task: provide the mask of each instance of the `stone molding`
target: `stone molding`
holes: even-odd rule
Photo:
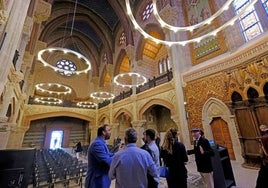
[[[216,59],[212,62],[209,63],[209,65],[205,66],[204,65],[201,67],[191,71],[189,71],[183,74],[182,75],[184,82],[188,82],[204,77],[223,71],[227,70],[231,68],[241,66],[246,64],[244,63],[249,63],[252,59],[256,59],[256,57],[259,57],[266,53],[267,53],[268,49],[268,37],[263,37],[265,38],[260,38],[257,42],[253,43],[245,49],[238,50],[236,53],[230,54],[225,54],[218,59]]]

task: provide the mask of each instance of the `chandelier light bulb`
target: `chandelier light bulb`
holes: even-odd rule
[[[86,57],[79,53],[75,51],[69,49],[57,47],[53,47],[55,48],[47,48],[39,51],[37,59],[46,67],[47,66],[57,72],[61,72],[63,71],[68,74],[75,74],[79,75],[81,73],[87,73],[90,69],[91,71],[91,64],[89,60]],[[70,71],[71,70],[65,70],[61,68],[59,68],[55,66],[53,66],[43,59],[42,55],[47,52],[51,52],[58,51],[63,53],[64,54],[68,54],[66,53],[76,56],[79,60],[83,60],[83,62],[88,66],[84,69],[79,71],[78,70],[74,70]],[[79,57],[81,58],[78,58]]]
[[[124,88],[127,87],[131,88],[133,87],[137,87],[145,84],[147,81],[146,77],[141,75],[141,74],[134,72],[131,72],[127,73],[121,73],[119,74],[114,77],[113,81],[115,84],[120,86]],[[131,78],[135,78],[132,76],[136,76],[135,77],[140,79],[136,80],[136,84],[125,84],[119,81],[119,77],[121,78],[126,77],[127,77],[127,76]]]
[[[61,99],[48,97],[38,97],[34,99],[35,102],[45,104],[56,104],[54,105],[61,104],[63,101]]]
[[[55,83],[38,83],[40,84],[36,84],[35,87],[38,90],[42,92],[46,92],[50,94],[59,94],[57,95],[65,94],[63,95],[70,94],[72,91],[73,90],[69,87],[61,84]],[[62,88],[63,90],[64,91],[59,91],[47,89],[47,88],[52,87],[54,86],[57,86],[57,88]]]
[[[229,8],[231,4],[234,0],[227,0],[226,2],[220,9],[207,19],[197,24],[190,26],[180,27],[176,27],[168,24],[164,21],[161,18],[158,13],[156,4],[156,0],[152,0],[153,8],[155,17],[160,25],[162,26],[164,22],[164,27],[165,27],[173,32],[176,28],[177,31],[188,31],[192,32],[193,30],[203,26],[209,23],[211,24],[212,21],[224,12],[228,8]],[[193,43],[201,40],[194,38],[188,40],[180,41],[170,41],[157,39],[154,37],[145,32],[137,22],[134,17],[130,6],[130,0],[125,0],[128,15],[136,30],[138,30],[144,37],[149,39],[153,41],[157,41],[161,44],[168,45],[169,47],[173,45],[185,45],[189,43]],[[230,20],[225,23],[220,27],[216,29],[214,29],[218,32],[224,29],[229,26],[229,23],[233,20],[237,20],[244,12],[246,10],[254,5],[258,0],[253,0],[248,4],[247,4],[245,8],[235,16]],[[210,35],[213,31],[203,35],[202,39],[212,36]]]

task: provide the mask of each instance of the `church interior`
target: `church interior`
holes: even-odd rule
[[[268,122],[268,0],[124,0],[0,0],[0,120],[0,151],[21,150],[35,148],[35,156],[43,155],[49,158],[50,154],[41,152],[52,148],[73,148],[78,141],[87,147],[96,136],[98,127],[108,123],[112,129],[111,139],[106,142],[112,146],[116,137],[124,138],[124,131],[131,126],[139,133],[138,145],[140,145],[143,131],[149,128],[155,129],[162,141],[164,133],[170,128],[176,128],[180,131],[179,139],[188,148],[194,147],[190,132],[192,128],[200,128],[207,139],[227,149],[230,160],[238,164],[246,170],[250,169],[259,170],[263,154],[261,148],[259,126]],[[69,157],[59,152],[55,154],[61,156],[68,161]]]

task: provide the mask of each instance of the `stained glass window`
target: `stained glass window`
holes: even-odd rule
[[[56,67],[60,69],[59,72],[61,74],[65,76],[71,76],[73,73],[70,72],[74,71],[78,70],[77,69],[76,65],[71,61],[70,60],[63,59],[59,60],[56,64]]]
[[[153,5],[154,4],[150,3],[148,5],[147,3],[147,7],[146,5],[144,12],[143,10],[142,19],[143,21],[147,20],[149,18],[153,11]]]
[[[242,10],[252,1],[250,0],[235,0],[233,3],[233,5],[235,9],[236,14],[238,14],[242,11],[244,11],[240,17],[239,16],[239,21],[245,40],[248,41],[263,33],[263,29],[262,27],[256,11],[254,7],[252,7],[246,10],[247,11]]]
[[[262,0],[262,3],[265,10],[268,15],[268,0]]]
[[[126,37],[124,32],[123,31],[119,39],[119,45],[121,45],[125,44],[126,40]]]

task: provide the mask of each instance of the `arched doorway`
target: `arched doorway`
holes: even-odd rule
[[[218,117],[217,118],[213,118],[212,122],[210,123],[214,140],[215,143],[222,146],[226,147],[228,151],[230,159],[233,160],[235,160],[235,158],[232,141],[231,138],[228,126],[227,124],[222,118]]]

